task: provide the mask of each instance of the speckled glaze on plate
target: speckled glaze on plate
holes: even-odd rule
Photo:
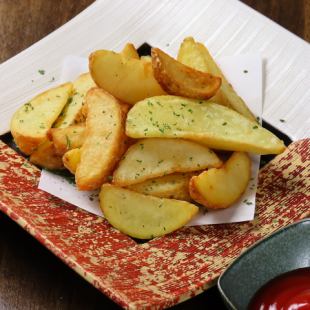
[[[0,142],[0,210],[4,212],[83,277],[101,291],[123,307],[128,308],[165,308],[183,301],[200,293],[213,284],[221,273],[240,253],[259,240],[280,228],[306,217],[310,215],[309,204],[310,180],[309,176],[310,158],[310,138],[292,143],[284,153],[275,158],[260,171],[257,198],[257,213],[254,221],[242,223],[193,227],[185,227],[169,235],[140,244],[111,227],[107,221],[73,206],[37,189],[40,171],[4,143]]]
[[[305,219],[281,229],[254,245],[234,261],[220,277],[218,281],[218,288],[226,304],[232,309],[245,310],[256,292],[261,287],[272,279],[284,273],[301,268],[310,267],[310,219]],[[308,201],[308,208],[310,208],[310,201]]]

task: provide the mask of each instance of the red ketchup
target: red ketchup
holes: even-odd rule
[[[251,300],[248,307],[249,310],[310,310],[310,267],[294,270],[280,275],[266,283],[266,284],[259,289]]]

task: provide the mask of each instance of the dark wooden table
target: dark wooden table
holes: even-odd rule
[[[41,309],[118,309],[118,306],[108,299],[71,270],[5,215],[0,212],[0,309]],[[0,63],[13,56],[37,41],[69,20],[93,2],[92,0],[0,0]],[[310,0],[242,0],[244,2],[309,42],[310,38]],[[191,300],[177,306],[176,309],[198,309],[202,308],[219,309],[224,308],[215,287]]]

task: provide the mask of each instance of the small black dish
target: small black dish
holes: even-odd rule
[[[235,260],[218,279],[218,288],[225,303],[229,309],[238,310],[247,309],[249,303],[257,291],[261,287],[272,279],[284,273],[301,268],[310,267],[310,219],[305,219],[285,227],[277,231],[266,238],[256,243]]]

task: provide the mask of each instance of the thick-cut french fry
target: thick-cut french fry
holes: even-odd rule
[[[73,125],[68,127],[62,128],[51,128],[48,133],[48,138],[52,141],[54,142],[55,150],[57,154],[62,156],[63,154],[69,150],[81,147],[84,142],[86,134],[86,129],[85,124],[80,124],[78,125]]]
[[[46,140],[45,142],[41,143],[37,149],[32,153],[29,160],[36,165],[40,166],[40,167],[52,170],[59,169],[64,169],[64,167],[61,156],[58,155],[55,151],[54,145],[52,141]]]
[[[100,50],[91,54],[89,58],[89,66],[92,77],[98,86],[107,91],[114,96],[124,102],[134,104],[138,101],[151,96],[160,95],[165,93],[160,86],[154,77],[153,73],[152,64],[148,62],[133,58],[126,60],[121,55],[111,51],[104,50]]]
[[[244,153],[235,152],[221,168],[213,168],[203,172],[197,176],[192,177],[190,184],[190,194],[193,199],[206,207],[211,209],[226,208],[230,206],[239,199],[246,189],[250,179],[251,171],[251,161],[248,155]]]
[[[79,123],[85,120],[82,113],[81,114],[81,109],[85,102],[85,98],[87,91],[93,87],[97,87],[95,83],[91,77],[90,73],[86,73],[79,76],[77,80],[74,81],[73,86],[73,95],[69,98],[67,103],[60,115],[56,121],[53,127],[62,128],[67,127],[76,123]]]
[[[124,118],[119,101],[103,90],[98,88],[93,88],[87,93],[86,102],[87,109],[86,130],[86,137],[81,149],[81,158],[76,170],[75,176],[77,187],[81,190],[93,190],[98,188],[107,180],[119,158],[121,157],[124,150],[122,141],[124,140]]]
[[[149,239],[167,234],[182,227],[192,219],[198,212],[198,207],[190,203],[183,201],[171,199],[161,198],[145,195],[125,189],[114,186],[108,184],[104,184],[101,189],[100,196],[100,205],[105,217],[109,222],[113,226],[122,232],[132,237],[142,239]]]
[[[154,74],[156,79],[162,87],[168,94],[181,96],[198,99],[207,99],[215,95],[221,84],[221,78],[206,72],[199,71],[185,65],[171,57],[158,48],[152,48],[152,62]]]
[[[188,201],[192,200],[189,194],[189,182],[193,174],[191,173],[183,173],[181,174],[173,174],[153,179],[150,179],[138,184],[131,185],[126,188],[146,195],[150,195],[163,198],[167,198]]]
[[[68,151],[63,155],[62,160],[65,167],[73,174],[75,174],[77,167],[80,161],[80,159],[81,153],[79,148],[75,148]]]
[[[209,147],[221,150],[250,152],[260,154],[277,154],[282,152],[285,148],[284,143],[273,134],[259,125],[255,122],[249,120],[240,114],[224,106],[209,102],[173,96],[158,96],[141,101],[134,105],[127,115],[126,130],[126,134],[133,138],[153,137],[168,138],[180,138],[192,140],[205,144]]]
[[[222,78],[222,84],[218,92],[209,100],[226,106],[238,112],[244,116],[251,120],[256,121],[255,117],[241,97],[237,95],[231,84],[229,83],[216,63],[205,46],[202,44],[194,41],[193,37],[189,37],[184,39],[184,40],[180,47],[177,59],[182,63],[188,66],[200,71],[205,72],[218,76]]]
[[[146,180],[177,172],[188,172],[197,171],[211,167],[220,167],[222,163],[213,151],[203,145],[190,141],[179,139],[143,139],[131,146],[129,148],[123,157],[113,175],[113,184],[123,186],[140,183]]]
[[[46,136],[48,131],[58,117],[65,105],[72,91],[72,83],[67,83],[44,92],[40,94],[21,107],[15,112],[11,121],[11,132],[16,144],[23,153],[29,155],[42,143],[46,140]]]

